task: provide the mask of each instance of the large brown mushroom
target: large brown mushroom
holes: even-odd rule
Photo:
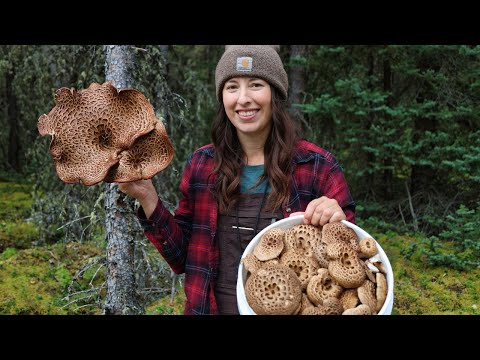
[[[261,268],[249,277],[246,282],[245,291],[246,297],[249,304],[254,312],[259,315],[291,315],[297,310],[302,298],[302,293],[301,284],[294,271],[283,265],[277,264],[273,264]]]
[[[112,166],[104,180],[106,182],[126,182],[152,178],[156,174],[163,170],[169,165],[173,158],[174,152],[173,147],[166,133],[165,127],[162,122],[157,121],[153,130],[147,134],[142,136],[137,139],[130,149],[122,151],[119,155],[120,159],[118,165]]]
[[[269,230],[264,233],[256,247],[254,248],[253,253],[260,261],[264,261],[276,258],[280,255],[284,247],[284,230],[275,228]]]
[[[328,244],[339,241],[344,242],[348,244],[357,252],[360,250],[359,245],[359,240],[354,230],[348,227],[340,222],[334,222],[325,224],[322,229],[322,241]]]
[[[153,108],[146,97],[139,91],[132,89],[117,90],[109,81],[103,84],[92,83],[87,89],[78,91],[72,88],[61,88],[56,91],[55,100],[55,105],[49,113],[41,115],[37,125],[39,132],[42,136],[51,135],[50,153],[54,160],[58,176],[63,181],[67,183],[81,183],[85,185],[93,185],[105,179],[111,167],[119,163],[122,157],[120,153],[131,148],[139,137],[149,133],[154,129],[161,132]],[[167,136],[163,133],[154,135],[156,146],[162,147],[168,154],[161,159],[171,159],[173,152]],[[163,161],[157,169],[166,167]],[[117,181],[115,177],[109,176],[110,180]],[[127,156],[124,162],[132,162]],[[155,157],[151,157],[151,161],[156,161]],[[133,158],[137,152],[133,150]],[[146,170],[149,175],[153,172]],[[142,165],[142,169],[149,166]],[[151,144],[151,139],[146,141]],[[122,164],[119,169],[124,169]],[[137,178],[136,174],[132,180]]]
[[[356,253],[347,242],[332,242],[327,245],[327,255],[330,260],[328,267],[329,272],[334,280],[344,288],[356,288],[363,284],[366,277],[365,271],[360,259]]]
[[[294,249],[298,252],[303,252],[307,256],[314,256],[314,249],[317,245],[317,243],[321,242],[322,237],[322,233],[319,228],[309,224],[300,224],[295,226],[294,226],[286,231],[285,236],[286,250]]]
[[[304,254],[296,252],[296,250],[289,250],[282,255],[280,259],[280,263],[288,267],[293,270],[298,277],[302,285],[302,289],[305,290],[310,280],[317,272],[319,265],[315,258],[308,256],[304,256]]]

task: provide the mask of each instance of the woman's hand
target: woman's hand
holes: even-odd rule
[[[118,188],[119,190],[127,195],[137,199],[142,207],[144,211],[147,218],[148,219],[154,210],[157,205],[158,199],[158,195],[156,190],[150,178],[147,180],[140,180],[131,182],[119,183]]]
[[[290,216],[304,214],[304,224],[310,224],[316,226],[322,226],[330,222],[334,222],[346,219],[346,216],[342,209],[336,200],[332,199],[322,196],[322,197],[312,200],[308,205],[305,212],[296,212],[291,214]]]

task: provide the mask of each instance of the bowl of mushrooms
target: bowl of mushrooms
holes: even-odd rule
[[[392,311],[394,282],[392,267],[385,252],[377,241],[363,229],[345,220],[320,226],[307,225],[303,224],[303,215],[297,215],[275,222],[258,233],[249,244],[242,255],[238,270],[237,285],[237,303],[240,315],[390,315]]]

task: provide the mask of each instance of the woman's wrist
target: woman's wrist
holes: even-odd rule
[[[139,199],[140,206],[142,207],[144,212],[147,219],[151,218],[150,217],[153,213],[157,205],[158,201],[158,197],[156,193],[155,192],[155,196],[147,197],[145,200],[141,201]]]

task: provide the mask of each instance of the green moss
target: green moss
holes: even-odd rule
[[[11,257],[17,253],[17,250],[14,248],[6,248],[2,254],[1,252],[1,257],[4,261],[5,260]]]
[[[70,270],[65,269],[62,264],[62,266],[56,267],[55,269],[55,273],[54,277],[59,283],[61,287],[65,288],[69,285],[73,278],[69,271]]]
[[[21,184],[0,182],[0,220],[0,252],[8,247],[12,247],[22,249],[30,247],[33,241],[37,240],[38,234],[38,229],[31,223],[25,220],[29,215],[29,212],[32,205],[32,199],[30,194],[31,186],[26,184]]]
[[[66,245],[60,244],[19,251],[6,259],[0,260],[0,314],[67,314],[72,311],[67,308],[61,309],[64,304],[60,301],[66,294],[66,289],[75,273],[83,264],[87,258],[99,255],[102,250],[87,244],[71,243]]]
[[[6,182],[0,182],[0,218],[7,220],[20,220],[28,216],[29,211],[32,205],[32,198],[30,194],[31,189],[31,185]]]
[[[462,271],[449,268],[429,266],[425,257],[413,245],[422,239],[409,236],[375,234],[377,240],[385,251],[391,263],[394,274],[394,299],[393,314],[478,314],[479,299],[478,290],[480,286],[480,269],[476,268],[470,271]]]
[[[146,315],[181,315],[184,313],[185,299],[185,295],[183,289],[177,289],[175,292],[174,298],[172,303],[170,302],[171,298],[170,294],[160,298],[160,299],[150,304],[146,309]]]

